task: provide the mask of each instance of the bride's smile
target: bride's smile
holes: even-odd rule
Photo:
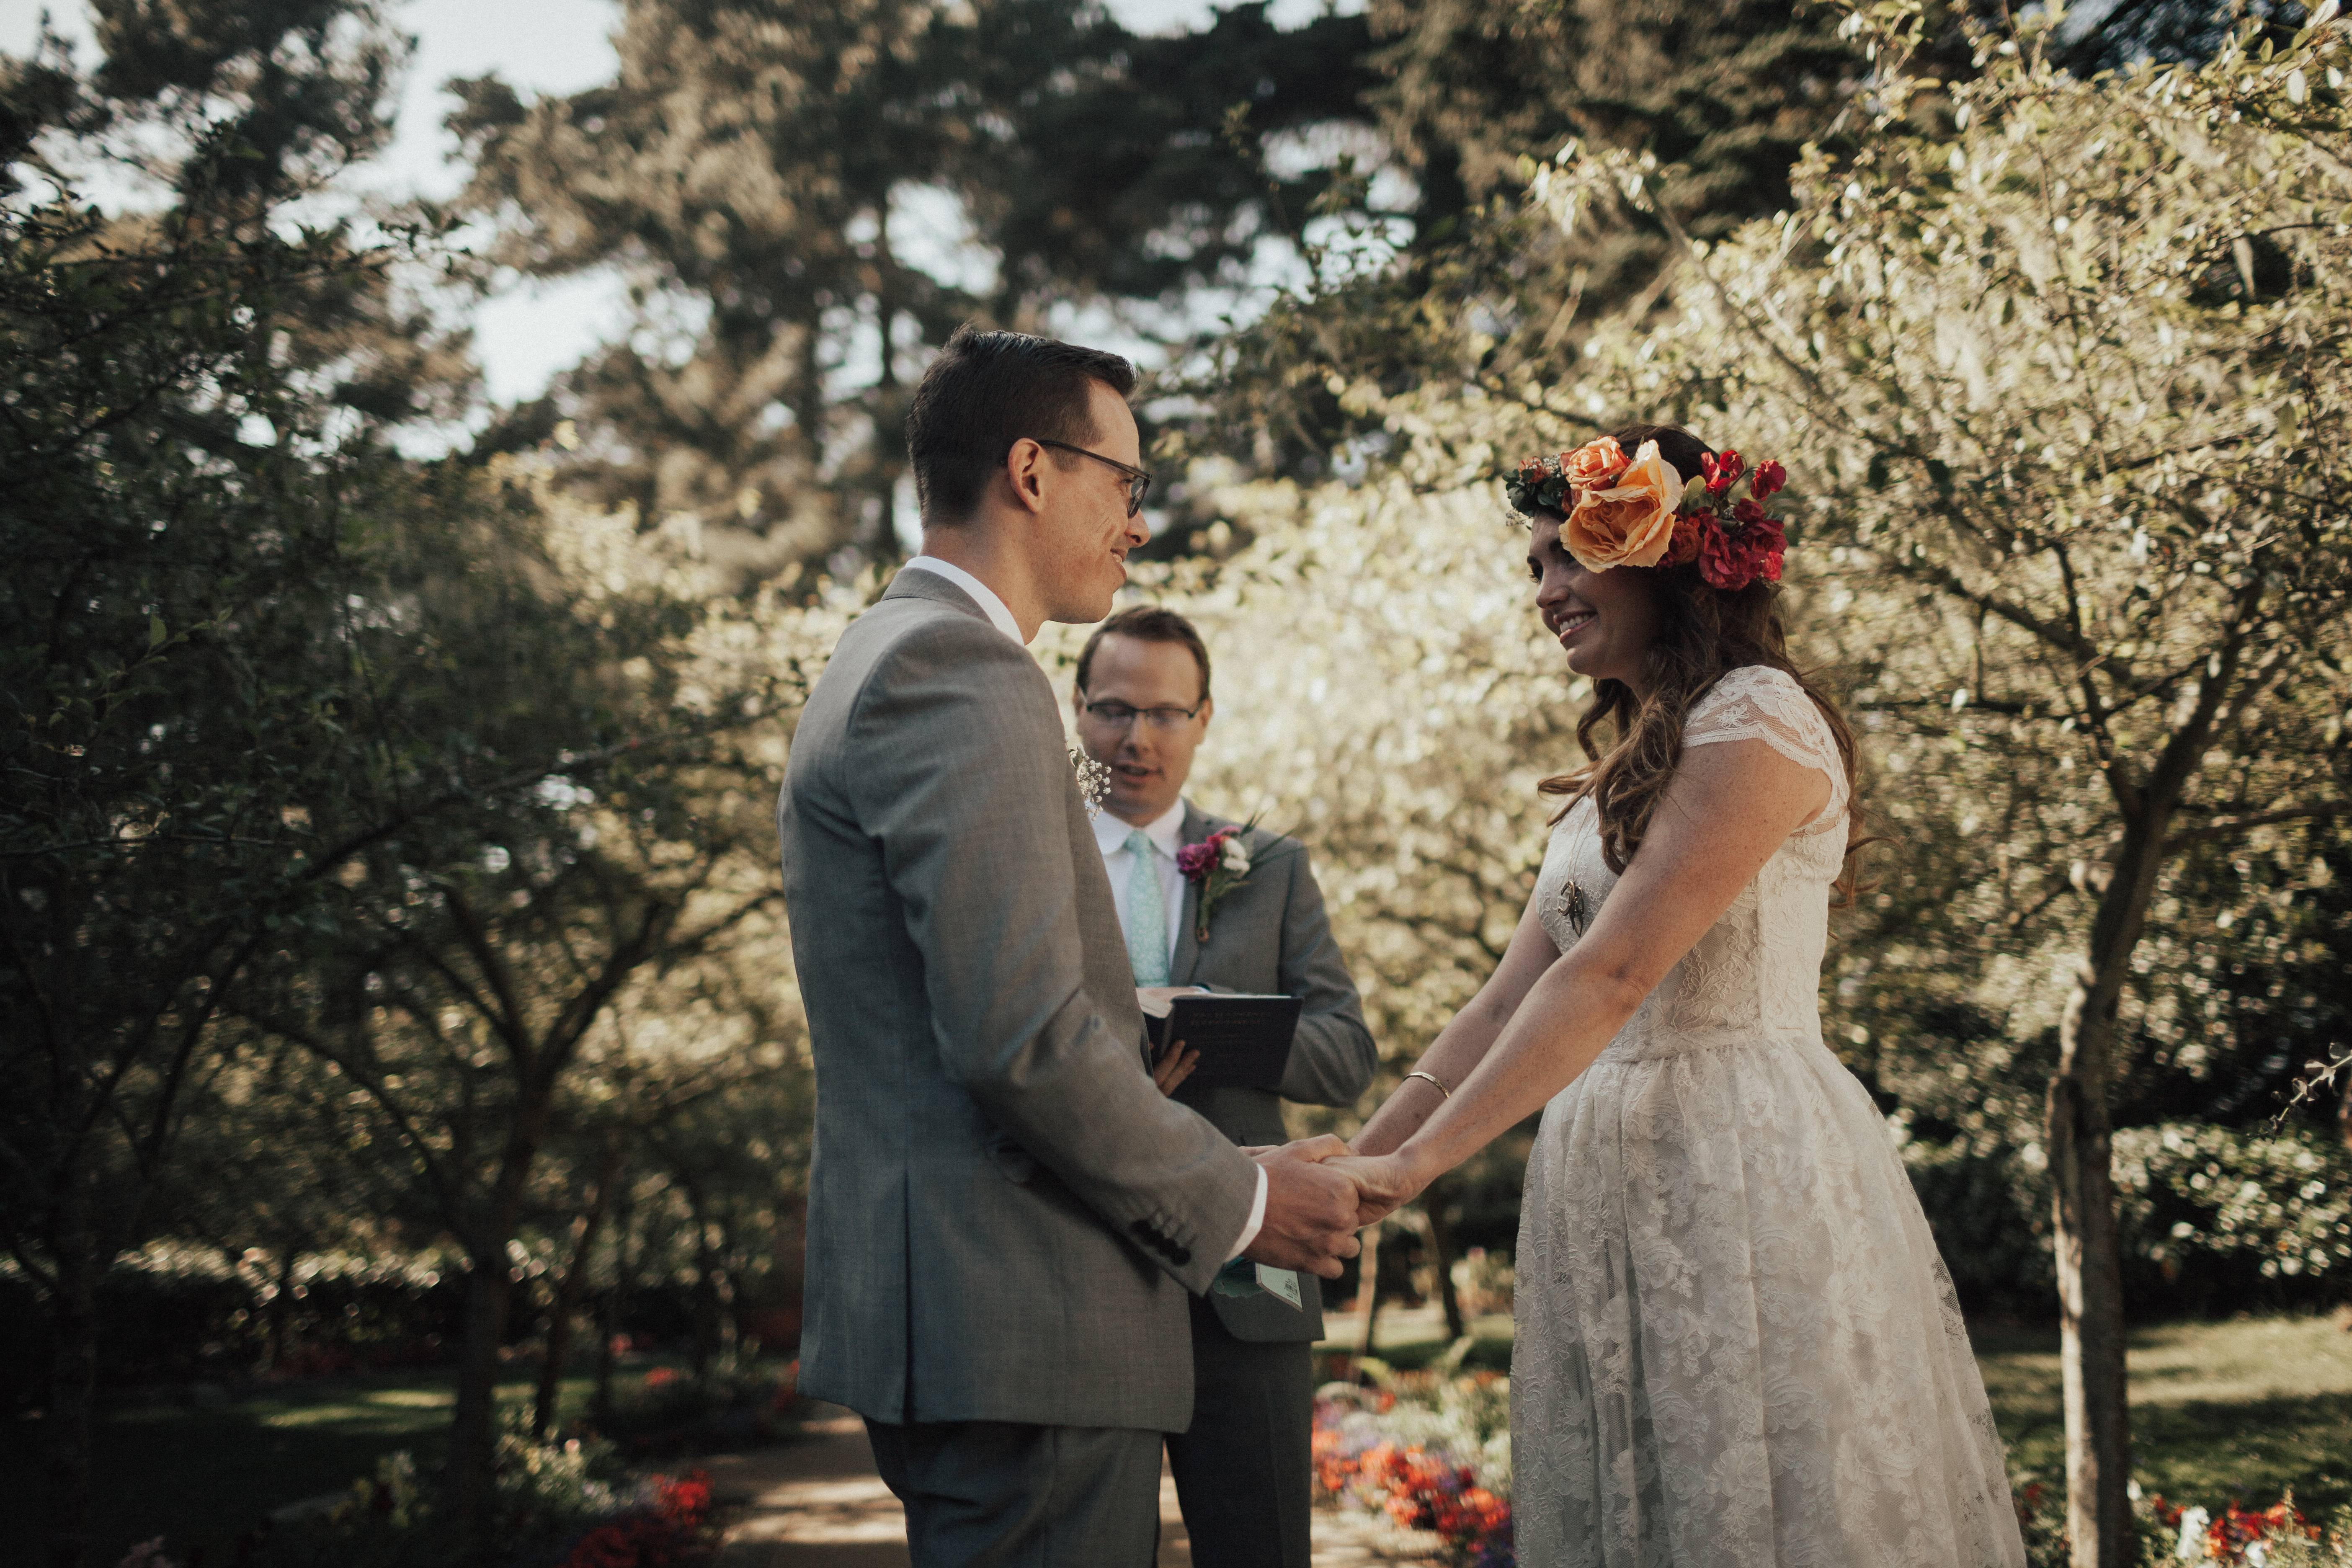
[[[1644,655],[1657,634],[1660,616],[1654,597],[1640,569],[1593,571],[1573,559],[1560,541],[1560,518],[1547,512],[1533,519],[1527,563],[1537,588],[1537,605],[1543,624],[1566,652],[1572,671],[1593,679],[1616,679],[1639,690],[1647,679]]]

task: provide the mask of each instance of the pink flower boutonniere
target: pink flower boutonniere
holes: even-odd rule
[[[1203,944],[1208,940],[1212,915],[1218,902],[1245,882],[1253,866],[1244,840],[1249,826],[1220,828],[1200,844],[1181,847],[1176,858],[1181,873],[1200,890],[1196,901],[1195,939]]]

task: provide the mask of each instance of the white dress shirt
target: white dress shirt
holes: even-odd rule
[[[1169,934],[1171,971],[1183,912],[1185,880],[1175,865],[1186,805],[1181,798],[1165,814],[1139,826],[1152,846],[1153,867],[1166,900],[1165,928]],[[1123,935],[1131,927],[1130,895],[1134,852],[1127,847],[1127,839],[1137,827],[1105,811],[1096,814],[1093,824],[1096,840],[1102,854]],[[1228,1249],[1227,1260],[1238,1257],[1254,1240],[1264,1223],[1268,1184],[1265,1171],[1260,1168],[1252,1213],[1237,1241]]]
[[[906,569],[919,569],[941,576],[971,595],[995,626],[1017,644],[1027,646],[1017,623],[1000,597],[982,582],[965,569],[939,558],[919,553],[906,563]]]

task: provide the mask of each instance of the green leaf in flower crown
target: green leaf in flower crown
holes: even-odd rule
[[[1711,503],[1707,495],[1704,476],[1695,476],[1685,483],[1682,498],[1677,510],[1681,511],[1693,511],[1711,510]]]

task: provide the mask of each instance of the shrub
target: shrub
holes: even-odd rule
[[[719,1367],[697,1375],[663,1366],[648,1370],[636,1391],[620,1396],[603,1425],[602,1434],[635,1458],[702,1452],[776,1439],[795,1430],[797,1361],[785,1363],[748,1363]]]
[[[492,1562],[513,1568],[661,1568],[682,1562],[708,1522],[711,1494],[705,1476],[633,1478],[623,1469],[612,1445],[592,1439],[538,1446],[511,1432],[499,1445]],[[434,1497],[421,1487],[409,1454],[391,1455],[326,1513],[283,1527],[261,1539],[255,1560],[260,1568],[440,1568],[455,1552],[456,1532]]]

